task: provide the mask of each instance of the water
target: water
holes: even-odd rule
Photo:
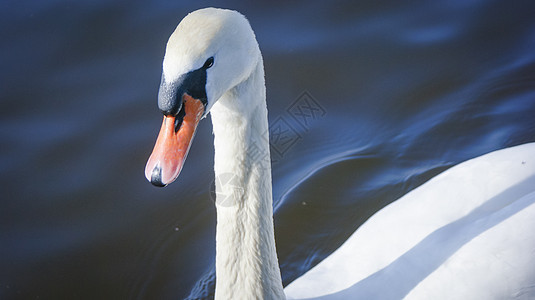
[[[160,1],[156,3],[93,1],[5,1],[0,4],[0,180],[0,299],[146,299],[209,298],[213,284],[215,210],[210,195],[214,149],[209,119],[202,122],[179,180],[163,190],[150,186],[142,173],[162,120],[156,104],[163,52],[168,37],[185,14],[201,5]],[[338,247],[356,228],[377,210],[444,170],[462,161],[501,148],[535,140],[535,4],[531,1],[430,1],[357,3],[353,1],[305,2],[292,4],[267,2],[251,4],[231,1],[211,4],[236,9],[248,16],[264,54],[271,128],[276,237],[283,278],[286,285]]]

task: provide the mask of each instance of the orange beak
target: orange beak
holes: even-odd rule
[[[186,94],[183,95],[183,107],[185,114],[179,128],[176,128],[175,122],[176,116],[164,116],[163,123],[154,148],[145,168],[145,176],[151,183],[157,186],[165,186],[172,182],[178,177],[180,173],[187,155],[198,124],[204,112],[204,105],[201,101]]]

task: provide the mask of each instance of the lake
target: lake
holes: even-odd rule
[[[0,299],[209,299],[213,298],[215,242],[215,209],[211,195],[214,147],[210,117],[201,122],[186,163],[178,180],[166,188],[155,188],[144,178],[144,167],[156,139],[162,118],[156,103],[166,42],[180,20],[189,12],[208,5],[234,9],[247,16],[255,32],[264,57],[270,126],[276,242],[285,286],[333,252],[372,214],[441,172],[461,162],[498,149],[535,141],[535,1],[378,1],[369,3],[350,1],[262,1],[255,4],[235,1],[207,1],[200,4],[176,1],[9,1],[0,3],[0,179]]]

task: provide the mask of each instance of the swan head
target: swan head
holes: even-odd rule
[[[181,21],[167,43],[158,98],[158,106],[164,115],[164,120],[153,151],[145,167],[145,177],[156,186],[165,186],[175,180],[179,175],[186,157],[199,121],[207,115],[212,107],[222,95],[248,78],[253,71],[261,55],[255,36],[246,18],[236,11],[212,8],[205,8],[190,13]]]

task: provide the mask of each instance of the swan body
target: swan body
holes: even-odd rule
[[[462,163],[442,173],[376,213],[355,232],[342,246],[312,269],[289,285],[285,290],[289,299],[317,298],[322,299],[535,299],[535,199],[535,142],[494,152]]]
[[[533,295],[535,243],[527,228],[535,228],[535,160],[535,143],[483,156],[450,169],[374,215],[338,250],[309,272],[285,289],[289,297],[339,299],[397,299],[406,296],[418,299],[433,299],[448,298],[455,293],[467,299],[488,299],[496,296]],[[180,173],[199,122],[210,112],[214,132],[217,224],[216,237],[216,299],[285,299],[276,253],[273,224],[272,192],[269,141],[263,62],[256,38],[246,18],[235,11],[208,8],[192,12],[182,20],[168,41],[164,58],[158,105],[164,116],[161,130],[145,171],[146,178],[156,186],[164,186],[174,181]],[[216,184],[223,181],[231,184]]]

